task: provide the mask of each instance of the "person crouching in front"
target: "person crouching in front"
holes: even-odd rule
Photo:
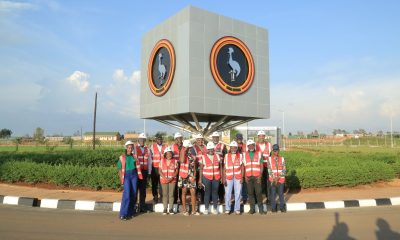
[[[119,177],[123,188],[123,193],[121,202],[120,213],[120,220],[126,220],[131,219],[133,216],[136,204],[137,183],[138,179],[143,179],[142,175],[139,160],[135,159],[132,153],[133,152],[134,144],[132,141],[127,141],[125,144],[125,150],[123,154],[119,158],[117,165]]]
[[[160,163],[159,168],[161,187],[162,185],[163,198],[162,200],[164,209],[163,214],[164,215],[168,214],[167,208],[169,205],[169,214],[174,214],[173,207],[174,193],[178,171],[178,162],[173,157],[173,152],[170,147],[166,147],[164,151],[164,156]]]

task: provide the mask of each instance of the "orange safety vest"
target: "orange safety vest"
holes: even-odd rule
[[[278,157],[278,161],[276,161],[274,156],[272,156],[268,158],[268,163],[273,174],[273,176],[274,176],[278,178],[278,182],[283,184],[284,182],[285,184],[285,176],[281,176],[283,170],[285,170],[285,161],[283,157],[281,156]],[[272,176],[269,176],[269,179],[272,183],[273,179]]]
[[[219,155],[221,160],[222,158],[223,160],[224,155],[223,157],[223,151],[225,147],[225,144],[221,142],[220,142],[217,144],[216,145],[214,149],[215,153]]]
[[[235,155],[236,157],[234,161],[232,159],[233,154],[232,153],[228,153],[225,158],[225,175],[227,180],[232,180],[234,176],[235,178],[240,180],[242,178],[241,165],[242,163],[240,162],[241,158],[241,154],[237,152]]]
[[[135,146],[135,151],[136,157],[140,163],[141,167],[141,169],[146,170],[148,170],[148,149],[145,145],[144,148],[144,154],[142,151],[140,146],[138,145]]]
[[[197,146],[199,145],[194,145],[194,148],[196,153],[196,157],[197,161],[201,161],[202,157],[202,155],[206,155],[207,154],[207,150],[205,145],[204,145],[201,147]]]
[[[121,155],[119,159],[121,163],[121,170],[118,171],[119,176],[122,186],[124,183],[124,177],[126,166],[126,155]],[[139,179],[143,179],[142,173],[140,168],[140,164],[136,159],[135,163]]]
[[[257,151],[255,151],[253,158],[252,160],[250,157],[249,151],[246,151],[244,154],[244,162],[246,174],[246,177],[254,176],[256,177],[260,176],[261,167],[261,163],[260,161],[262,157],[261,153]]]
[[[167,165],[167,159],[165,158],[163,158],[160,163],[159,168],[163,174],[164,176],[165,177],[160,176],[160,180],[161,184],[167,184],[169,179],[173,178],[172,184],[176,182],[176,177],[174,177],[174,174],[177,168],[177,163],[175,159],[173,157],[171,160],[169,165]]]
[[[173,157],[177,160],[179,160],[180,155],[180,151],[179,147],[176,143],[174,144],[173,145]],[[184,146],[181,146],[181,151],[183,147]]]
[[[166,145],[164,144],[161,145],[161,151],[159,151],[158,145],[159,144],[155,143],[151,145],[152,157],[152,166],[156,168],[158,168],[160,162],[163,157],[163,154],[166,147]]]
[[[219,155],[215,154],[213,156],[213,161],[211,161],[207,154],[204,154],[203,157],[203,163],[202,161],[203,167],[203,176],[209,180],[214,180],[212,179],[219,180],[220,180],[221,175],[220,174],[220,164],[219,166],[220,160]]]
[[[265,146],[263,151],[262,151],[259,143],[256,143],[256,151],[257,151],[261,152],[264,160],[265,160],[264,163],[264,167],[267,167],[268,165],[268,161],[266,161],[268,158],[270,154],[271,150],[271,144],[268,142],[264,142]]]

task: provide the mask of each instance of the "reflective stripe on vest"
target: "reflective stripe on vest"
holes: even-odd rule
[[[264,144],[264,150],[261,150],[261,147],[259,143],[256,144],[256,151],[257,151],[261,152],[264,160],[267,160],[270,154],[271,150],[271,144],[268,142],[264,142],[265,146]],[[264,167],[267,167],[268,165],[268,161],[264,161]]]
[[[278,161],[275,160],[275,156],[274,158],[273,156],[268,158],[269,165],[272,171],[274,176],[278,178],[278,182],[281,183],[285,183],[285,176],[280,176],[282,172],[284,169],[284,164],[285,162],[283,157],[281,156],[278,157]],[[269,175],[269,179],[272,183],[273,179],[271,176],[270,177]]]
[[[207,151],[206,146],[204,145],[201,147],[197,146],[199,145],[194,145],[194,148],[196,153],[196,157],[197,161],[201,161],[202,157],[202,155],[206,155]]]
[[[159,144],[155,143],[151,145],[152,157],[152,163],[153,167],[158,168],[159,166],[159,164],[163,156],[163,153],[166,147],[166,145],[164,144],[161,145],[161,153],[159,150],[158,145]]]
[[[176,165],[176,160],[172,158],[169,165],[167,165],[167,160],[168,159],[164,158],[160,161],[159,170],[161,170],[165,178],[164,179],[161,175],[160,177],[160,181],[163,185],[164,184],[168,183],[168,180],[172,178],[173,178],[172,184],[174,182],[176,182],[176,177],[174,177],[174,174],[177,166]]]
[[[173,145],[173,157],[177,160],[179,160],[180,150],[179,151],[179,147],[176,143],[174,144]],[[182,151],[182,146],[181,149]]]
[[[240,159],[241,155],[238,153],[235,154],[236,157],[234,161],[232,161],[232,158],[233,154],[229,153],[226,155],[225,170],[226,180],[232,180],[234,176],[236,179],[240,179],[242,178],[241,167]]]
[[[204,162],[203,163],[203,176],[209,180],[214,180],[212,179],[219,180],[220,180],[220,167],[219,162],[220,164],[220,159],[218,155],[216,154],[213,155],[213,160],[212,162],[206,153],[205,155],[203,155]]]
[[[142,169],[144,170],[148,170],[148,149],[145,145],[144,148],[144,154],[142,151],[140,146],[138,144],[136,147],[136,151],[135,151],[137,158],[140,163]]]
[[[260,176],[261,166],[261,165],[260,161],[262,157],[260,152],[256,151],[254,153],[253,159],[250,158],[250,156],[249,151],[246,151],[244,155],[244,161],[245,165],[246,177],[254,176],[256,177]]]
[[[225,148],[225,144],[221,142],[220,142],[217,144],[216,145],[214,149],[215,153],[219,155],[222,160],[223,156],[223,149]]]

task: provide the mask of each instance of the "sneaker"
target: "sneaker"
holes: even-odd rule
[[[212,214],[217,215],[218,213],[218,211],[214,209],[212,210]]]
[[[248,214],[252,214],[251,215],[255,213],[255,211],[256,210],[252,209],[248,212]]]
[[[274,207],[272,210],[273,213],[276,213],[277,211],[276,207],[275,209]]]
[[[163,215],[167,215],[167,209],[164,209],[163,214]]]
[[[121,215],[120,220],[124,221],[128,220],[127,217],[123,216],[122,217]]]
[[[236,216],[237,215],[241,215],[241,212],[239,211],[235,211]]]
[[[280,208],[280,210],[282,213],[286,213],[286,208]]]
[[[229,215],[230,213],[231,212],[227,210],[226,209],[225,214]]]
[[[189,216],[189,212],[186,211],[184,212],[183,213],[184,216]]]
[[[174,215],[175,213],[172,208],[171,210],[170,208],[169,213],[170,215]]]
[[[197,212],[192,213],[192,215],[199,216],[200,214],[200,213],[196,211]]]
[[[205,212],[202,214],[207,215],[209,214],[209,211],[207,209],[203,211]]]

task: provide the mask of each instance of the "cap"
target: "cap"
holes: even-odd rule
[[[211,137],[220,137],[219,133],[216,131],[212,133]]]
[[[206,148],[208,149],[206,150],[214,149],[215,148],[215,144],[212,142],[208,142]]]
[[[237,133],[236,136],[237,139],[241,139],[242,140],[243,139],[243,135],[241,133]]]
[[[263,130],[259,130],[261,131],[258,131],[257,136],[262,135],[266,135],[266,134]]]
[[[238,147],[238,145],[236,141],[232,141],[229,146],[232,147]]]
[[[183,137],[181,133],[180,132],[176,132],[174,135],[174,139],[181,137]]]
[[[183,143],[183,147],[188,148],[193,147],[192,143],[188,140],[184,140]]]
[[[251,140],[248,140],[246,145],[248,146],[254,144],[256,143],[254,141],[250,139]]]
[[[280,149],[279,150],[279,145],[278,144],[274,144],[272,147],[272,150],[275,151],[279,151]]]
[[[125,147],[126,149],[128,145],[135,145],[133,144],[135,143],[130,140],[129,140],[125,143]]]
[[[164,154],[168,152],[172,152],[171,146],[170,148],[169,146],[165,148],[164,153]]]

